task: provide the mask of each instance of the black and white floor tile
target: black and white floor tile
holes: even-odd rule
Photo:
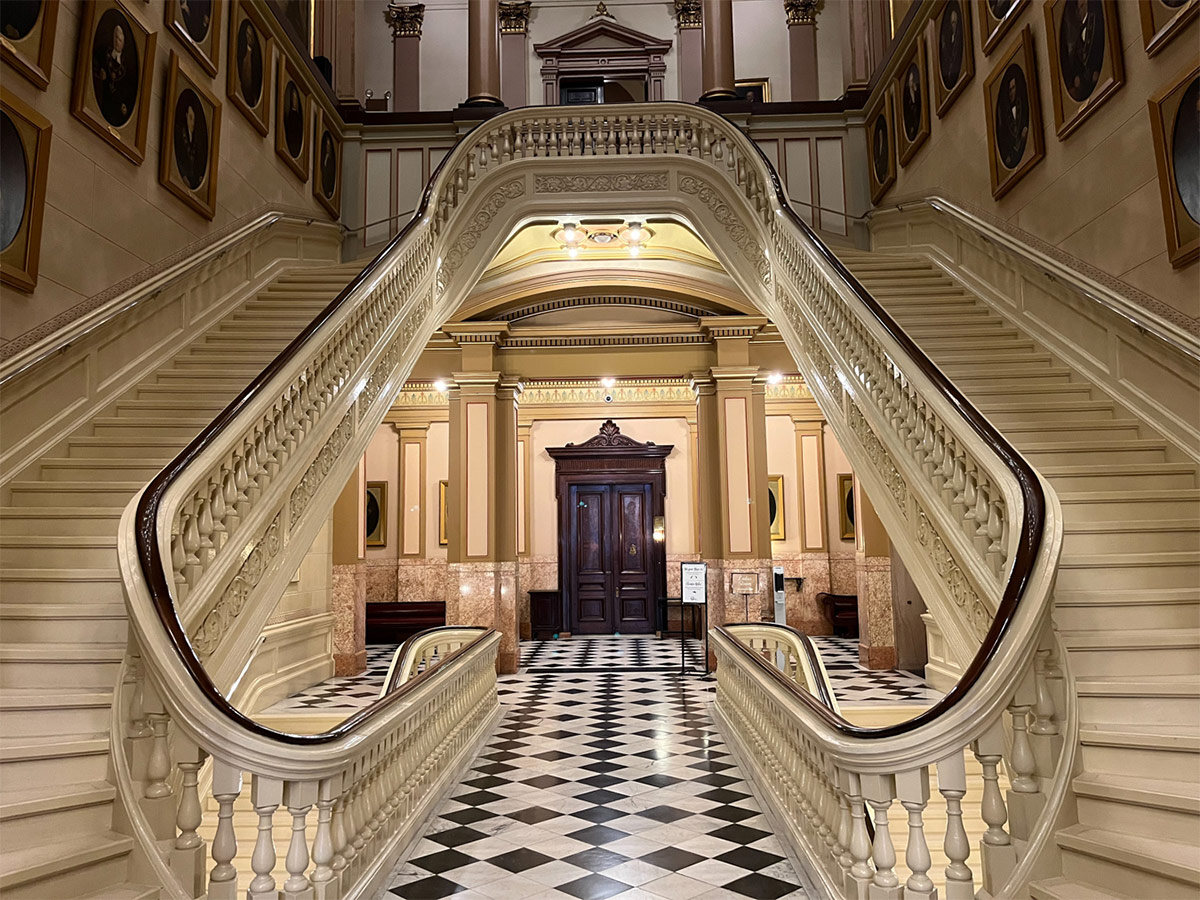
[[[287,713],[291,714],[308,711],[326,713],[333,711],[345,710],[348,714],[369,705],[378,698],[394,654],[399,645],[395,644],[367,645],[367,668],[364,673],[354,676],[336,676],[278,702],[260,712],[264,714]]]
[[[704,669],[704,644],[702,640],[684,639],[682,650],[679,637],[653,638],[596,636],[589,638],[579,637],[567,640],[527,641],[521,643],[521,669],[527,673],[554,672],[565,670],[601,672],[616,668],[644,671],[680,671],[681,667]]]
[[[869,670],[859,664],[857,639],[822,636],[812,636],[813,641],[821,655],[836,697],[841,704],[900,704],[931,703],[943,696],[940,692],[928,686],[924,679],[910,672],[899,670]]]
[[[507,712],[497,732],[392,878],[387,894],[407,900],[427,900],[451,896],[464,900],[602,900],[611,896],[629,900],[772,900],[807,896],[795,871],[708,715],[714,687],[712,681],[678,675],[678,642],[671,642],[674,656],[663,654],[653,639],[571,640],[523,649],[523,673],[501,679],[498,692]],[[593,644],[568,650],[567,644]],[[574,668],[559,662],[582,662]]]

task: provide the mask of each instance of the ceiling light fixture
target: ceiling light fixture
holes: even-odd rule
[[[579,235],[576,223],[564,223],[562,235],[564,242],[570,245],[576,243]]]
[[[439,392],[445,392],[448,388],[447,382],[443,379],[439,378],[439,379],[434,380],[433,385],[434,389]]]
[[[627,240],[632,244],[636,244],[640,242],[644,235],[641,221],[630,221],[628,224],[628,229],[626,233]]]
[[[641,247],[636,244],[631,244],[628,249],[631,257],[636,257],[640,255]]]
[[[579,248],[575,246],[571,245],[567,247],[567,253],[570,259],[574,259],[578,257],[579,253]]]
[[[606,376],[601,379],[601,383],[604,388],[610,389],[616,385],[616,379],[610,376]]]
[[[767,380],[769,384],[780,384],[783,380],[783,374],[776,372],[769,375]]]

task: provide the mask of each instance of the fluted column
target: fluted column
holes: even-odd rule
[[[702,29],[703,39],[703,89],[701,100],[719,100],[736,98],[735,85],[732,0],[704,0]]]
[[[503,106],[500,95],[499,10],[499,0],[469,0],[468,7],[468,96],[463,106]]]
[[[784,0],[789,36],[789,57],[791,96],[792,101],[819,99],[818,80],[816,23],[818,0]]]
[[[392,109],[397,111],[420,110],[420,42],[425,4],[403,5],[392,3],[384,11],[384,18],[391,28],[393,41],[393,70]]]

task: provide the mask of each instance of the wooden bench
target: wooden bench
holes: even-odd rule
[[[409,602],[367,602],[366,607],[366,640],[367,644],[384,643],[399,643],[412,635],[429,628],[446,625],[445,601],[414,601]]]
[[[856,638],[859,634],[858,609],[858,600],[856,595],[841,595],[824,592],[816,593],[815,600],[823,606],[832,625],[834,635],[839,637]]]

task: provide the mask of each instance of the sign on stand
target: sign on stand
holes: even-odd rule
[[[681,562],[681,573],[680,643],[681,651],[681,674],[708,674],[707,611],[707,564],[703,562]],[[695,629],[695,616],[698,609],[703,609],[704,661],[703,671],[689,670],[687,662],[686,639],[684,630],[683,611],[685,607],[690,610],[689,617],[693,633]]]

